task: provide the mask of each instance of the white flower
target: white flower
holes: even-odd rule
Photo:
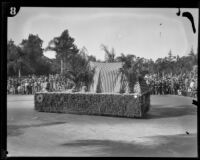
[[[43,96],[44,95],[40,94],[39,95],[38,94],[36,98],[37,102],[41,103],[43,100]]]

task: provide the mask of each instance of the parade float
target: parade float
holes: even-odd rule
[[[125,117],[140,118],[144,116],[148,112],[150,108],[150,93],[147,85],[144,79],[139,80],[134,83],[133,90],[135,92],[129,93],[130,88],[127,80],[126,75],[121,72],[120,68],[122,68],[122,63],[107,63],[91,62],[90,66],[95,69],[92,83],[89,88],[87,92],[39,92],[35,93],[34,99],[35,105],[35,110],[41,112],[65,113],[74,114],[100,115]]]

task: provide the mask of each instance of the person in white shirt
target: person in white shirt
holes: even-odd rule
[[[47,92],[46,88],[47,84],[48,83],[44,80],[42,83],[42,90],[43,92]]]
[[[33,86],[34,89],[34,93],[38,92],[37,83],[36,79],[33,85],[34,87]]]
[[[26,79],[25,84],[25,94],[28,94],[28,81]]]
[[[189,90],[188,88],[189,92],[189,95],[192,96],[193,95],[192,92],[193,92],[195,83],[194,84],[194,79],[192,79],[190,83]]]
[[[18,94],[21,94],[21,86],[20,84],[17,88],[18,92]]]
[[[195,85],[193,78],[192,81],[190,83],[190,88],[193,89],[194,87],[194,83]]]

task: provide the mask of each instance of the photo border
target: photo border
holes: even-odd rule
[[[7,157],[7,101],[7,96],[6,92],[7,88],[7,64],[6,66],[7,58],[7,27],[8,10],[10,6],[23,7],[98,7],[102,7],[135,8],[195,8],[200,9],[200,0],[193,0],[191,1],[185,0],[140,0],[130,1],[126,0],[120,1],[116,1],[94,0],[88,0],[77,2],[78,1],[54,2],[51,1],[49,2],[35,1],[29,2],[25,1],[13,2],[4,2],[6,1],[1,2],[2,16],[1,14],[2,19],[1,30],[1,55],[0,59],[1,73],[1,95],[0,99],[1,105],[0,117],[1,115],[0,124],[0,136],[1,156],[2,159],[8,159],[6,158],[12,159],[25,158],[27,157]],[[197,145],[198,152],[199,157],[199,126],[198,128],[199,120],[199,110],[197,105],[197,134],[198,146]],[[199,23],[198,26],[198,45],[200,41]],[[64,158],[62,157],[45,157],[47,158]],[[198,46],[198,56],[199,54],[199,44]],[[199,86],[198,91],[197,95],[199,95]],[[198,65],[199,63],[199,55],[198,57]],[[200,16],[200,10],[199,12],[199,18]],[[198,79],[198,85],[199,83],[199,77]],[[31,157],[33,158],[37,158],[39,157]],[[141,156],[137,158],[142,158]],[[199,98],[196,99],[199,101]],[[44,158],[44,157],[40,157],[40,158]],[[199,75],[199,69],[198,72]],[[20,13],[20,8],[19,11]],[[159,157],[162,158],[164,157]]]

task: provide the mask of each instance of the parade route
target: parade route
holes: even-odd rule
[[[54,156],[67,156],[79,157],[86,156],[96,156],[117,157],[119,156],[144,157],[197,157],[197,106],[193,105],[192,102],[193,98],[180,96],[168,95],[155,95],[151,96],[151,107],[146,117],[141,119],[121,118],[117,117],[95,116],[83,115],[51,113],[38,112],[34,110],[34,95],[7,95],[7,144],[8,156],[29,156],[33,157]]]

